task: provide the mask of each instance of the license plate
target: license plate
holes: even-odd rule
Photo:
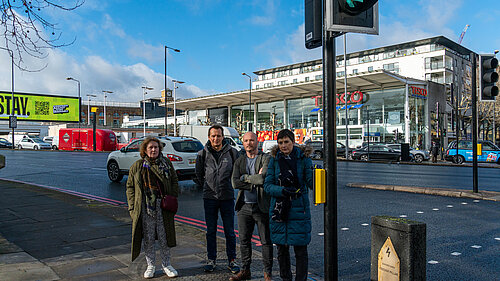
[[[189,159],[189,164],[195,164],[196,163],[196,159]]]

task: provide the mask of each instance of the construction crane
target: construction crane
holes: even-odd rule
[[[467,30],[470,26],[471,25],[467,24],[461,34],[458,41],[458,44],[462,44],[461,43],[464,37]]]

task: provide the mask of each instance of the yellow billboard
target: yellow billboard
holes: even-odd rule
[[[8,119],[11,114],[17,117],[18,121],[38,121],[61,122],[79,122],[79,107],[80,105],[78,97],[56,96],[21,93],[14,93],[14,103],[12,100],[12,93],[8,92],[0,92],[0,119]]]

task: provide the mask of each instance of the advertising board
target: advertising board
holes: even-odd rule
[[[13,115],[17,117],[17,121],[36,121],[59,122],[79,122],[79,99],[76,97],[43,95],[23,93],[14,93],[14,102],[12,102],[12,93],[8,92],[0,92],[0,119],[4,120],[8,120],[9,116]]]

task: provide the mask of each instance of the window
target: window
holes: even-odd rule
[[[336,75],[338,77],[342,77],[346,74],[345,73],[344,71],[339,71],[341,72],[337,72]]]
[[[373,71],[373,66],[369,66],[368,69],[369,72]]]
[[[352,73],[355,74],[359,73],[358,72],[358,69],[353,69]]]
[[[129,152],[138,152],[140,147],[142,143],[142,140],[138,140],[136,141],[135,141],[127,146],[126,151]]]
[[[310,78],[309,77],[305,77],[305,82],[309,82],[310,80]]]
[[[322,75],[316,75],[315,78],[317,80],[321,80],[322,79]]]
[[[294,83],[298,83],[298,79],[293,79],[293,83],[296,84]]]
[[[396,73],[399,73],[399,63],[395,62],[397,63],[384,64],[383,67],[384,70]]]
[[[179,142],[172,142],[172,145],[175,150],[179,152],[197,152],[203,149],[203,145],[198,141],[181,141]]]

